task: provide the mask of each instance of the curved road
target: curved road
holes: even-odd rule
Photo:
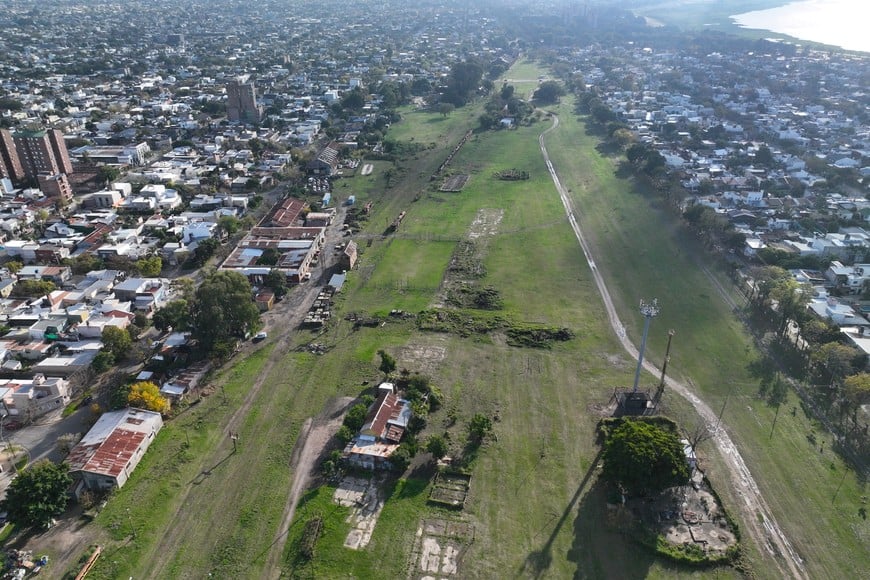
[[[665,381],[669,388],[690,402],[705,422],[724,460],[730,468],[730,474],[734,487],[743,499],[743,505],[739,505],[743,515],[743,522],[759,546],[763,546],[774,558],[784,576],[800,579],[808,578],[803,562],[775,520],[743,458],[723,427],[719,427],[716,413],[684,384],[669,377]],[[539,135],[539,145],[549,172],[563,204],[570,224],[581,247],[603,301],[611,326],[617,334],[622,345],[632,358],[637,358],[638,350],[627,337],[624,326],[620,321],[604,279],[596,266],[589,246],[576,219],[572,201],[562,184],[549,157],[545,142],[545,135],[559,126],[559,117],[551,113],[554,124]],[[658,378],[661,371],[646,359],[643,364],[644,368]]]

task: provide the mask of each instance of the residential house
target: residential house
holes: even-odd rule
[[[367,469],[387,469],[391,467],[389,459],[398,447],[412,416],[410,403],[397,395],[393,383],[383,383],[378,388],[379,396],[369,409],[365,422],[358,435],[345,449],[343,455],[351,464]]]
[[[67,380],[59,377],[48,378],[38,373],[31,379],[0,380],[0,388],[4,393],[2,400],[8,414],[12,417],[22,421],[31,420],[53,410],[63,408],[70,400]]]
[[[151,312],[162,306],[167,301],[169,289],[168,280],[153,278],[130,278],[114,286],[113,290],[116,298],[121,301],[131,301],[135,310]]]

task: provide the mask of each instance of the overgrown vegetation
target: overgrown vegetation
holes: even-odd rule
[[[464,337],[469,337],[475,335],[484,335],[501,331],[506,335],[508,344],[512,346],[540,348],[551,348],[554,343],[568,341],[574,338],[574,333],[570,329],[513,322],[506,317],[498,316],[479,316],[469,312],[443,309],[430,309],[421,312],[418,316],[418,327],[423,330],[452,333]]]

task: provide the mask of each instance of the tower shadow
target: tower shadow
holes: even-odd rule
[[[540,550],[532,551],[526,558],[520,570],[523,574],[530,574],[535,578],[540,578],[552,563],[552,545],[575,506],[592,479],[603,453],[602,447],[593,460],[571,499],[556,524],[547,540]]]

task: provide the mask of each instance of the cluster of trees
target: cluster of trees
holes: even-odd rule
[[[558,102],[560,98],[566,94],[565,88],[557,81],[550,80],[541,83],[535,91],[534,94],[534,100],[540,104],[554,104]]]
[[[67,492],[73,481],[67,463],[55,464],[47,460],[43,460],[32,465],[18,474],[12,481],[6,491],[6,495],[0,504],[0,509],[6,511],[9,521],[24,528],[36,527],[41,528],[49,527],[54,517],[64,512],[68,498]]]
[[[91,366],[95,372],[100,373],[107,371],[124,358],[133,346],[134,338],[131,334],[130,330],[121,328],[116,326],[108,326],[103,329],[101,336],[103,347],[93,360]]]
[[[181,297],[168,303],[156,311],[153,318],[154,326],[161,330],[172,328],[176,330],[190,330],[204,352],[220,358],[225,358],[231,354],[237,341],[242,339],[255,329],[259,321],[259,311],[252,299],[252,288],[246,277],[236,272],[219,270],[211,273],[194,292],[190,287],[183,291]]]
[[[533,111],[533,106],[515,95],[515,86],[505,83],[498,92],[493,93],[485,106],[485,112],[478,118],[482,129],[498,128],[501,117],[509,116],[514,117],[517,123],[519,123],[526,119]]]
[[[870,401],[870,374],[866,373],[867,356],[849,343],[836,325],[813,316],[806,308],[812,294],[810,286],[796,282],[787,270],[777,266],[765,266],[751,270],[752,283],[749,298],[750,310],[756,325],[763,329],[768,326],[774,337],[770,344],[779,358],[792,363],[790,371],[811,386],[805,393],[814,404],[817,411],[822,412],[844,434],[843,443],[848,447],[866,451],[870,446],[865,427],[860,426],[858,415],[859,408]],[[775,394],[770,377],[774,362],[769,361],[761,365],[765,369],[759,394],[769,397]]]
[[[606,439],[602,456],[604,477],[621,488],[626,493],[633,496],[644,496],[660,492],[667,488],[687,484],[690,476],[690,471],[679,436],[675,431],[653,423],[641,420],[623,420]]]
[[[473,60],[468,61],[453,63],[450,73],[447,84],[442,95],[442,101],[452,104],[457,107],[464,106],[468,101],[472,99],[480,88],[484,72],[484,68],[480,62]]]

